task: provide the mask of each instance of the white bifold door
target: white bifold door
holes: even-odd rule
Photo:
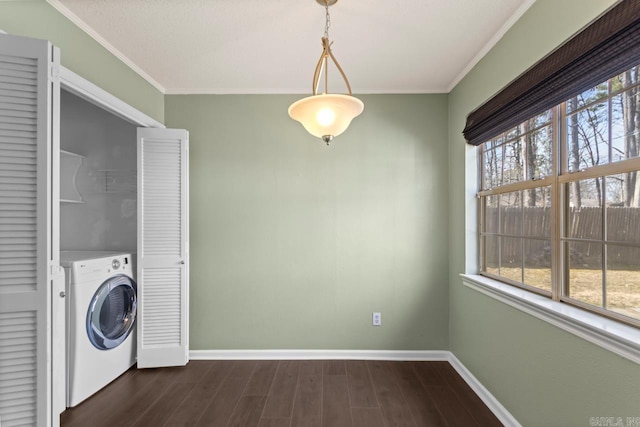
[[[139,368],[184,365],[188,362],[188,268],[189,263],[188,244],[188,135],[186,130],[138,128],[138,241],[137,264],[138,296],[137,338],[138,342],[137,363]]]
[[[47,41],[0,34],[0,426],[59,426],[60,413],[65,409],[65,291],[64,274],[59,264],[59,190],[60,160],[59,156],[60,70],[70,74],[59,64],[59,51]],[[185,130],[138,128],[138,239],[137,246],[138,276],[138,367],[180,366],[188,363],[188,134]],[[84,80],[91,89],[92,101],[112,112],[108,102],[101,104],[99,97],[115,98]],[[146,125],[147,120],[130,119],[133,124]],[[118,99],[112,104],[123,105]]]
[[[59,226],[57,203],[59,197],[58,180],[54,178],[58,173],[58,118],[57,113],[59,104],[58,51],[45,41],[4,35],[0,35],[0,427],[23,425],[45,426],[55,424],[51,414],[60,401],[54,397],[51,363],[53,358],[64,357],[64,330],[61,343],[52,341],[52,314],[64,316],[64,301],[61,296],[53,293],[64,289],[64,280],[58,262],[59,249],[58,234]]]

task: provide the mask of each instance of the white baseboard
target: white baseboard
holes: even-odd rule
[[[520,423],[510,413],[483,385],[462,363],[453,353],[449,352],[449,357],[448,361],[485,404],[502,423],[507,427],[522,427]]]
[[[418,351],[356,350],[190,350],[190,360],[379,360],[402,361],[448,361],[493,413],[506,427],[523,427],[509,412],[473,375],[451,351]]]
[[[450,351],[398,351],[376,350],[192,350],[189,354],[191,360],[391,360],[406,361],[408,360],[421,361],[449,360]]]

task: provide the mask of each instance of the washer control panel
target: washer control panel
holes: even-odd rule
[[[71,267],[71,276],[75,282],[81,281],[82,282],[94,280],[101,280],[105,273],[124,274],[130,274],[133,267],[131,254],[108,254],[107,256],[88,259],[83,259],[72,262]]]

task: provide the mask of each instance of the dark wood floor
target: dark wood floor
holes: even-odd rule
[[[451,366],[448,362],[328,361],[191,361],[186,367],[137,370],[132,368],[111,384],[75,408],[67,409],[62,416],[62,427],[137,426],[235,426],[286,427],[321,426],[331,427],[434,426],[470,426],[489,427],[502,425]]]

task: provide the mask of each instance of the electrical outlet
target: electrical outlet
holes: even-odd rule
[[[374,312],[372,316],[372,325],[375,326],[381,326],[381,313],[377,312]]]

